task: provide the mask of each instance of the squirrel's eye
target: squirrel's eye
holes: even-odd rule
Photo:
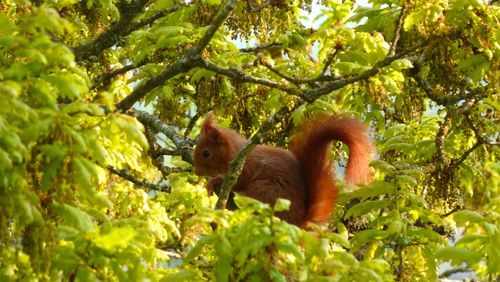
[[[203,149],[201,153],[204,158],[209,158],[211,155],[211,151],[208,149]]]

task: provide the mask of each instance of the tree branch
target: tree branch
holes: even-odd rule
[[[286,75],[278,70],[272,66],[267,62],[264,60],[262,60],[261,63],[264,66],[274,73],[286,80],[292,83],[297,85],[303,83],[300,79],[297,79],[293,77]]]
[[[448,106],[459,102],[463,100],[473,99],[480,95],[478,90],[474,89],[468,89],[458,94],[439,95],[435,93],[431,86],[422,76],[417,73],[410,73],[410,76],[413,77],[419,86],[419,87],[423,89],[427,97],[433,101],[437,104],[443,106]]]
[[[91,59],[91,57],[96,56],[102,51],[116,44],[124,35],[128,34],[132,31],[133,21],[136,17],[143,9],[148,2],[147,0],[135,0],[130,3],[127,1],[120,1],[118,8],[120,12],[120,20],[111,26],[107,31],[103,32],[93,41],[87,44],[82,45],[72,48],[75,55],[75,60],[78,62]]]
[[[197,112],[190,120],[190,121],[184,133],[184,138],[188,138],[190,133],[191,133],[192,129],[193,129],[196,122],[200,117],[200,116]]]
[[[266,45],[253,47],[247,48],[243,48],[239,49],[239,52],[242,53],[261,52],[259,51],[264,50],[270,48],[279,47],[283,45],[282,43],[271,43]]]
[[[365,71],[358,75],[353,76],[348,78],[340,78],[326,83],[320,87],[309,89],[303,90],[303,97],[306,101],[310,102],[314,101],[323,95],[330,93],[333,91],[340,89],[350,84],[367,79],[375,75],[383,68],[391,64],[392,62],[405,57],[408,53],[415,50],[408,50],[406,52],[402,52],[393,56],[389,56],[375,64],[371,69]],[[420,45],[414,48],[416,50],[421,47]]]
[[[446,168],[449,164],[449,161],[445,153],[445,138],[448,132],[451,127],[451,120],[452,120],[450,111],[449,113],[448,111],[444,119],[444,120],[440,126],[437,135],[436,133],[435,143],[437,151],[436,153],[439,161],[442,166],[443,164]]]
[[[342,49],[338,48],[335,48],[334,52],[331,52],[331,49],[330,51],[325,62],[321,73],[319,77],[325,77],[325,75],[329,67],[333,61],[340,51]]]
[[[141,22],[135,23],[131,26],[130,30],[132,31],[137,30],[145,26],[151,25],[153,23],[157,20],[170,14],[178,10],[181,7],[178,5],[176,5],[170,8],[159,12],[147,19],[142,20]]]
[[[393,40],[390,47],[388,54],[388,56],[392,56],[395,54],[398,42],[399,42],[400,36],[400,35],[404,21],[404,17],[406,12],[406,2],[403,2],[399,16],[396,23],[396,27],[394,33]]]
[[[156,132],[160,132],[166,135],[174,144],[176,148],[175,153],[181,156],[183,160],[191,164],[195,163],[194,162],[193,157],[193,152],[192,148],[194,144],[192,140],[184,138],[178,134],[176,129],[174,127],[166,125],[162,122],[156,117],[144,111],[134,110],[130,112],[145,126],[150,128]]]
[[[252,76],[245,73],[239,69],[233,68],[226,68],[215,64],[207,60],[202,59],[200,66],[205,69],[224,75],[238,81],[247,82],[264,85],[273,88],[275,88],[296,96],[300,96],[300,89],[290,87],[284,84],[281,84],[273,81]]]
[[[149,189],[163,192],[170,193],[172,189],[171,187],[167,185],[155,184],[149,182],[145,180],[138,180],[125,169],[123,169],[119,170],[110,165],[109,164],[106,168],[112,173],[117,175],[133,183],[138,186],[147,188]]]
[[[206,47],[209,43],[226,18],[228,17],[230,13],[235,7],[236,0],[226,0],[221,4],[221,8],[218,10],[217,14],[208,28],[204,35],[200,40],[193,48],[189,50],[190,56],[195,56],[200,54]]]
[[[140,67],[146,64],[146,60],[144,62],[137,65],[131,64],[124,66],[124,67],[112,70],[99,77],[95,79],[94,83],[91,88],[91,90],[93,90],[102,85],[110,84],[109,83],[109,81],[116,76],[123,74],[129,71]]]
[[[472,270],[466,267],[457,267],[459,268],[455,268],[444,271],[443,273],[439,275],[439,278],[446,278],[454,274],[462,272],[472,272]]]
[[[174,63],[159,74],[152,78],[133,90],[132,93],[125,98],[116,105],[117,110],[125,111],[131,108],[133,104],[141,99],[150,91],[163,84],[167,80],[180,73],[185,72],[197,66],[201,63],[201,53],[208,44],[229,14],[234,8],[236,0],[226,0],[221,6],[216,16],[208,28],[204,35],[195,46],[191,48]]]
[[[451,168],[455,168],[457,167],[467,159],[472,152],[482,145],[498,145],[498,142],[490,142],[486,141],[486,138],[484,138],[482,133],[479,130],[473,123],[469,116],[467,115],[466,114],[465,118],[469,125],[472,129],[474,133],[477,140],[477,141],[472,147],[467,150],[459,157],[451,160],[450,166]]]

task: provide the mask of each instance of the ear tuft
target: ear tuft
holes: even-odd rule
[[[202,126],[202,130],[206,131],[213,127],[214,124],[216,119],[215,115],[211,112],[209,113],[208,113],[203,122]]]
[[[211,111],[205,118],[202,125],[202,134],[208,138],[210,140],[215,143],[219,144],[223,144],[225,140],[220,128],[215,124],[216,118],[216,117]]]

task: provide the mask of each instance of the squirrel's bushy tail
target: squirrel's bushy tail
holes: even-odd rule
[[[302,167],[307,181],[308,189],[307,210],[306,215],[301,224],[302,228],[306,226],[308,222],[319,223],[327,222],[335,204],[338,192],[338,189],[335,183],[335,174],[333,169],[332,162],[328,157],[328,149],[331,141],[336,140],[343,142],[349,147],[349,158],[345,174],[345,179],[348,185],[352,185],[360,183],[365,183],[370,180],[369,163],[371,159],[372,151],[372,146],[368,136],[366,126],[354,118],[334,117],[318,119],[311,123],[304,126],[303,133],[292,140],[291,150],[298,160]]]

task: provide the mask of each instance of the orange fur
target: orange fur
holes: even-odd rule
[[[316,120],[304,127],[303,133],[292,138],[291,151],[276,147],[259,145],[248,155],[242,172],[232,190],[273,205],[278,198],[290,199],[291,205],[289,211],[278,213],[277,216],[291,223],[305,228],[309,222],[320,224],[327,222],[334,207],[338,192],[331,160],[327,157],[329,145],[334,139],[346,143],[350,150],[349,160],[346,171],[346,182],[351,185],[366,182],[370,180],[369,165],[372,147],[366,132],[366,127],[355,119],[343,117],[331,117]],[[195,171],[198,175],[213,176],[222,175],[227,171],[230,161],[234,159],[247,140],[233,130],[216,126],[214,116],[209,114],[203,123],[200,138],[195,150]]]

